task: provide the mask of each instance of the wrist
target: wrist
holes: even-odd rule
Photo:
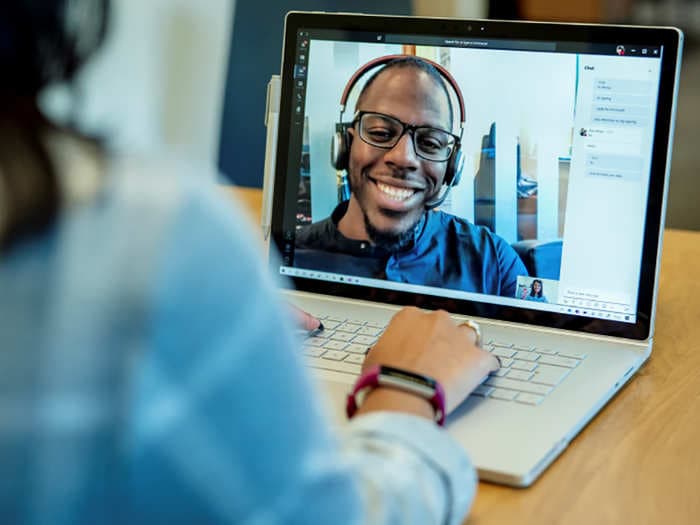
[[[374,365],[364,371],[347,397],[346,410],[349,419],[364,405],[373,392],[373,402],[364,410],[395,410],[413,413],[420,415],[425,415],[425,403],[431,407],[433,420],[440,425],[444,425],[445,417],[445,394],[441,385],[434,379],[409,371],[382,365]]]
[[[367,394],[357,412],[359,414],[377,411],[396,411],[420,416],[433,421],[435,415],[435,410],[429,400],[409,392],[402,391],[388,387],[376,387]]]

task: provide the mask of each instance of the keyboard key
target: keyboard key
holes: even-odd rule
[[[307,365],[318,368],[357,375],[361,374],[361,366],[357,364],[340,361],[327,360],[322,358],[307,357],[306,360]]]
[[[361,327],[361,325],[350,323],[344,323],[342,324],[335,329],[338,331],[340,331],[352,333],[356,333]]]
[[[356,335],[352,341],[353,343],[367,345],[365,346],[370,346],[375,344],[377,340],[377,337],[368,336],[364,335]]]
[[[368,349],[367,345],[363,345],[355,343],[352,343],[342,350],[355,354],[358,354],[363,356],[367,354]]]
[[[312,337],[305,340],[304,343],[305,346],[314,346],[318,347],[322,346],[327,342],[326,339],[316,337]]]
[[[559,352],[559,355],[563,357],[577,359],[581,360],[586,358],[588,354],[581,352],[567,350],[563,350]]]
[[[330,318],[328,318],[323,320],[324,328],[326,330],[333,330],[337,328],[340,324],[340,321],[335,321]]]
[[[551,387],[544,385],[537,384],[506,378],[508,377],[494,377],[490,376],[485,382],[484,384],[495,387],[502,388],[541,395],[547,395],[552,389]]]
[[[341,317],[331,316],[330,315],[325,318],[326,319],[331,322],[335,322],[339,324],[345,322],[345,318],[339,318]],[[326,323],[323,324],[326,325]]]
[[[364,361],[365,357],[364,355],[354,354],[349,354],[344,360],[344,362],[359,364],[361,365]]]
[[[519,360],[515,360],[512,365],[513,369],[529,372],[533,371],[537,368],[537,364],[533,362]]]
[[[373,336],[377,336],[383,331],[379,328],[366,326],[363,326],[363,327],[359,329],[357,333],[363,335]]]
[[[554,365],[563,367],[572,368],[576,367],[579,363],[579,361],[575,359],[566,358],[557,356],[542,356],[539,362],[543,364]]]
[[[500,341],[491,341],[488,343],[496,347],[505,348],[512,348],[514,344]]]
[[[517,344],[513,346],[513,349],[517,350],[522,351],[532,352],[533,351],[535,347],[531,345],[517,345]]]
[[[545,365],[540,363],[540,364],[534,372],[533,376],[530,380],[531,382],[554,386],[558,385],[571,371],[571,369],[562,367]]]
[[[517,392],[510,390],[506,390],[498,388],[494,388],[490,395],[491,398],[510,401],[514,399],[518,394]]]
[[[538,405],[544,400],[543,396],[526,393],[519,393],[516,398],[515,401],[520,403],[532,405]]]
[[[336,361],[341,361],[345,359],[349,354],[345,352],[333,350],[327,350],[321,357],[324,359],[328,359]]]
[[[536,361],[539,359],[540,355],[533,352],[519,351],[513,356],[517,359],[528,361]]]
[[[502,358],[500,359],[501,363],[501,369],[508,368],[514,363],[514,360],[512,359],[506,358]]]
[[[307,356],[316,357],[320,357],[324,352],[325,354],[326,350],[322,348],[314,347],[306,347],[304,350],[304,354]]]
[[[533,350],[541,354],[550,355],[556,355],[557,351],[551,349],[545,348],[540,348],[538,347]]]
[[[488,386],[482,385],[478,385],[475,389],[471,394],[479,397],[488,397],[490,393],[495,389],[493,388]]]
[[[502,377],[509,373],[509,369],[507,368],[500,368],[494,372],[491,373],[492,376],[498,377]]]
[[[509,358],[513,357],[516,353],[515,351],[509,349],[497,347],[492,352],[492,354],[497,355],[504,358]]]
[[[315,332],[313,336],[319,338],[323,338],[327,339],[332,337],[335,333],[333,330],[325,329],[323,331],[319,331]]]
[[[507,375],[508,378],[513,379],[524,381],[529,381],[533,375],[533,373],[515,369],[515,370],[511,369]]]
[[[336,331],[332,337],[329,339],[341,341],[348,342],[354,337],[354,334],[346,332],[338,331]]]
[[[371,321],[369,321],[365,323],[366,326],[371,327],[377,328],[384,329],[386,325],[386,323],[382,323]]]
[[[331,340],[326,342],[323,347],[329,350],[341,350],[345,349],[348,345],[347,343],[340,341]]]
[[[364,326],[365,325],[365,321],[363,320],[349,319],[345,321],[348,323],[355,324],[360,326]]]

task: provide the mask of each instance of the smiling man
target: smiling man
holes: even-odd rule
[[[511,297],[515,297],[517,277],[529,274],[513,249],[502,239],[483,227],[473,225],[464,219],[434,209],[444,191],[446,170],[460,138],[452,132],[454,119],[448,88],[439,71],[427,61],[408,56],[390,61],[368,80],[358,98],[355,116],[348,130],[348,175],[351,191],[350,199],[339,204],[329,218],[305,227],[297,232],[295,262],[298,267]]]

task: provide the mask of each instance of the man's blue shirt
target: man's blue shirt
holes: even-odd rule
[[[366,241],[359,241],[345,238],[336,226],[347,211],[348,200],[338,205],[330,217],[301,229],[297,234],[294,265],[299,267],[429,286],[511,297],[516,297],[517,277],[529,275],[526,268],[514,249],[503,239],[481,226],[477,226],[459,217],[440,211],[430,211],[425,213],[414,229],[413,238],[401,249],[390,251]]]

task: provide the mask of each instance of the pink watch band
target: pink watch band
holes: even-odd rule
[[[346,411],[348,418],[353,417],[358,408],[357,396],[365,389],[370,389],[380,386],[388,387],[414,394],[429,400],[435,411],[435,421],[443,427],[445,419],[445,395],[444,390],[439,382],[432,378],[411,372],[387,366],[375,365],[359,377],[352,390],[347,397]]]

